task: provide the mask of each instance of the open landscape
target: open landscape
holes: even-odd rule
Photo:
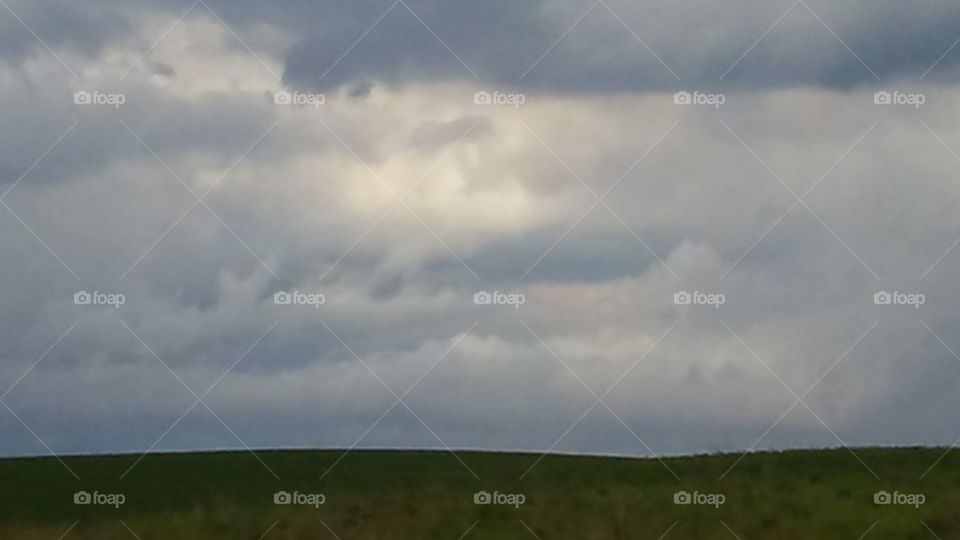
[[[0,0],[0,540],[797,540],[960,539],[960,108],[960,0],[332,0]]]
[[[950,452],[926,478],[919,479],[943,454],[945,449],[855,449],[856,454],[880,477],[879,481],[846,449],[749,454],[733,467],[740,454],[671,458],[662,460],[549,455],[531,469],[539,454],[457,452],[481,480],[477,479],[447,451],[351,451],[333,468],[343,451],[274,451],[257,453],[281,479],[277,480],[248,452],[149,455],[123,480],[117,480],[139,456],[70,457],[63,460],[82,479],[76,482],[54,457],[0,460],[0,539],[68,539],[73,540],[168,539],[203,540],[216,538],[289,540],[300,539],[508,539],[644,539],[648,538],[755,539],[960,538],[960,458]],[[126,500],[119,506],[74,504],[74,493],[122,494]],[[922,504],[876,504],[875,494],[881,492],[923,496]],[[277,492],[298,493],[303,503],[310,494],[322,495],[321,504],[274,504]],[[476,493],[500,494],[499,503],[475,504]],[[689,492],[692,504],[675,504],[676,493]]]

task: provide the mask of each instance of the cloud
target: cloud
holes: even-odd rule
[[[660,25],[626,4],[599,5],[520,82],[516,79],[587,7],[571,5],[478,5],[400,4],[321,81],[322,72],[389,6],[365,2],[326,21],[309,8],[209,5],[253,46],[255,57],[201,5],[168,33],[133,69],[127,69],[179,14],[173,5],[137,6],[116,15],[128,25],[98,39],[60,35],[49,44],[81,77],[77,80],[44,50],[12,48],[0,74],[7,126],[0,143],[6,209],[0,208],[0,249],[7,263],[0,277],[0,391],[17,384],[3,399],[57,452],[144,450],[196,400],[177,378],[205,400],[249,446],[351,446],[400,396],[441,441],[401,404],[393,408],[359,445],[547,449],[631,454],[846,444],[952,444],[956,359],[939,340],[956,350],[952,249],[958,233],[955,148],[960,148],[951,105],[958,98],[947,55],[924,82],[908,85],[893,78],[927,68],[955,40],[945,30],[954,9],[944,4],[930,16],[880,2],[854,12],[813,3],[809,5],[892,90],[924,92],[923,108],[874,105],[871,73],[800,3],[730,72],[722,108],[676,105],[671,95],[677,80],[613,17],[615,12],[689,84],[714,80],[787,8],[764,7],[745,19],[746,4],[707,14],[660,7]],[[202,406],[185,419],[158,448],[243,446]],[[9,415],[0,424],[14,434],[0,443],[3,454],[43,452],[31,434]],[[924,43],[881,62],[897,46],[871,37],[892,19]],[[127,96],[120,108],[73,104],[72,92],[88,88]],[[924,293],[923,307],[873,305],[879,290]],[[121,308],[73,304],[77,290],[123,293]],[[273,93],[324,91],[321,107],[274,104]],[[476,91],[525,92],[521,107],[474,103]],[[525,295],[520,307],[473,304],[477,291]],[[325,295],[320,306],[274,304],[278,290]],[[680,291],[725,297],[722,306],[674,304]],[[53,14],[38,4],[23,19],[49,32]],[[414,12],[481,77],[480,82],[418,21]],[[764,439],[756,440],[794,403],[795,393],[811,406],[796,405]]]
[[[77,2],[68,10],[56,9],[48,2],[13,2],[11,7],[45,44],[64,52],[68,65],[112,51],[118,42],[134,40],[137,45],[121,60],[130,67],[147,50],[146,58],[135,69],[169,74],[169,65],[151,59],[161,54],[150,46],[170,47],[166,32],[178,18],[184,17],[170,32],[177,33],[201,21],[231,28],[230,46],[242,52],[250,47],[265,64],[282,63],[273,73],[294,87],[326,91],[345,86],[364,89],[375,83],[390,86],[443,81],[481,81],[501,87],[519,87],[543,93],[587,93],[654,92],[685,87],[738,89],[812,86],[845,89],[896,79],[955,81],[957,55],[952,53],[960,9],[946,0],[925,3],[923,10],[894,0],[841,5],[817,0],[779,4],[747,0],[719,5],[683,1],[666,6],[649,2],[527,2],[521,6],[505,0],[476,4],[435,2],[428,0],[351,2],[348,6],[321,8],[288,0],[266,6],[253,2],[211,1],[193,5],[181,2],[136,2],[108,8],[93,2]],[[5,21],[5,56],[18,61],[46,53],[39,41],[14,17]],[[259,61],[248,55],[236,55],[240,62]],[[226,65],[206,72],[227,74]],[[180,88],[188,87],[181,74]]]
[[[289,51],[284,78],[293,85],[323,89],[351,82],[374,80],[391,85],[427,80],[472,80],[475,76],[489,84],[549,93],[604,93],[658,91],[685,87],[764,88],[811,86],[842,88],[875,84],[880,79],[918,78],[936,65],[929,75],[933,79],[954,80],[956,56],[946,54],[956,37],[954,30],[960,12],[949,1],[926,5],[923,10],[893,2],[838,6],[822,2],[803,2],[781,5],[749,1],[714,6],[680,2],[669,6],[614,1],[594,4],[572,2],[527,4],[522,9],[507,1],[473,6],[414,1],[393,6],[382,19],[371,16],[341,21],[334,30],[320,25]],[[879,28],[895,27],[896,33],[875,31]]]

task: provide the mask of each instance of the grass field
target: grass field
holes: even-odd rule
[[[428,451],[352,451],[331,469],[342,451],[281,451],[257,452],[279,481],[249,452],[150,455],[119,480],[139,456],[70,457],[63,460],[81,479],[77,480],[54,458],[0,459],[0,539],[271,539],[536,539],[655,539],[659,538],[826,539],[888,538],[907,539],[960,538],[960,458],[951,451],[926,477],[919,479],[943,454],[944,449],[857,449],[856,454],[879,476],[879,480],[846,449],[749,454],[721,479],[740,455],[710,455],[657,460],[562,456],[548,456],[520,478],[537,461],[538,455],[464,452],[456,454],[480,479],[449,453]],[[275,493],[282,491],[298,495],[323,494],[323,505],[275,505]],[[109,494],[123,494],[121,506],[74,504],[74,495],[81,490],[116,503]],[[513,504],[474,504],[477,491],[497,492],[497,500]],[[903,504],[875,504],[876,492],[885,490]],[[709,504],[674,504],[678,490]]]

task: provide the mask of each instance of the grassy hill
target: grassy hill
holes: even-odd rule
[[[82,539],[248,539],[252,540],[323,539],[586,539],[729,538],[755,539],[960,538],[960,457],[951,451],[922,481],[920,477],[942,456],[944,449],[859,449],[855,452],[881,479],[877,480],[850,452],[844,449],[750,454],[720,480],[740,455],[695,456],[663,460],[564,456],[547,456],[520,479],[538,459],[538,455],[465,452],[457,454],[479,477],[479,481],[451,453],[427,451],[352,451],[331,469],[341,451],[274,451],[257,453],[279,479],[247,452],[149,455],[120,480],[138,456],[70,457],[63,460],[81,479],[77,480],[54,458],[0,459],[0,539]],[[322,505],[274,504],[275,492],[297,493],[301,502],[319,503],[323,494]],[[81,490],[115,506],[74,504],[74,495]],[[505,504],[474,504],[477,491],[485,491]],[[684,491],[705,504],[674,504],[676,492]],[[887,491],[902,504],[874,504],[877,491]]]

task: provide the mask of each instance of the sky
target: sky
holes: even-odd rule
[[[93,1],[1,0],[0,10],[0,255],[0,456],[273,447],[494,449],[647,456],[783,448],[956,444],[960,372],[956,274],[960,267],[959,4],[947,1],[749,1],[717,2],[361,0],[352,2],[130,1],[118,6]]]

